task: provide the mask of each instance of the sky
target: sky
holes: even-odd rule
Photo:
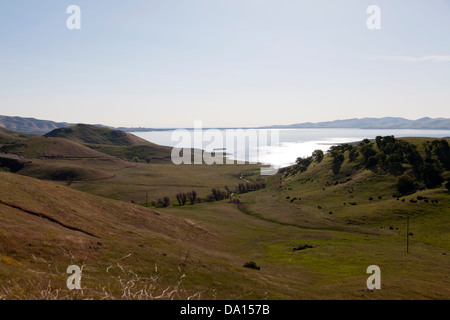
[[[46,0],[5,0],[0,2],[0,114],[74,123],[99,123],[112,126],[139,127],[193,127],[194,121],[202,121],[204,127],[256,126],[326,121],[351,118],[392,116],[416,119],[427,116],[450,118],[450,0],[162,0],[128,1]],[[69,5],[77,5],[81,9],[79,30],[68,30],[66,20],[72,15],[67,13]],[[380,29],[369,29],[367,7],[377,5],[380,9]]]

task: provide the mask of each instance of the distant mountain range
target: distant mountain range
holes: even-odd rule
[[[416,120],[410,120],[398,117],[385,117],[383,118],[357,118],[314,123],[309,122],[287,125],[277,125],[262,127],[260,128],[347,128],[370,129],[433,129],[450,130],[450,119],[446,118],[432,118],[426,117]]]
[[[41,120],[33,118],[15,117],[8,116],[4,116],[0,115],[0,127],[1,127],[18,132],[24,133],[37,134],[45,134],[50,132],[55,129],[72,126],[76,124],[71,123],[61,122],[56,122],[48,120]],[[95,126],[108,127],[103,125],[97,125]]]
[[[278,125],[259,127],[260,129],[287,128],[295,129],[296,128],[347,128],[370,129],[433,129],[450,130],[450,119],[446,118],[432,118],[426,117],[416,120],[410,120],[398,117],[386,117],[382,118],[358,118],[314,123],[310,122],[287,125]],[[55,129],[66,127],[75,125],[73,123],[57,122],[46,120],[41,120],[30,118],[3,116],[0,115],[0,127],[15,131],[24,133],[45,134]],[[166,129],[144,128],[114,128],[127,132],[142,131],[168,130]],[[103,127],[112,128],[104,125],[95,125]]]

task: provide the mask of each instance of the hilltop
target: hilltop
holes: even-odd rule
[[[45,137],[55,137],[62,138],[76,142],[98,151],[118,158],[135,161],[161,161],[165,162],[170,160],[172,148],[154,144],[136,136],[119,130],[83,124],[78,125],[57,129],[45,135]]]
[[[125,146],[146,145],[150,144],[149,142],[131,134],[118,130],[90,125],[82,124],[56,129],[44,135],[44,137],[53,137],[62,138],[85,144],[97,144],[106,145]]]

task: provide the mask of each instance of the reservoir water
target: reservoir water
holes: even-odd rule
[[[293,164],[298,157],[302,157],[309,156],[314,150],[319,149],[325,152],[333,145],[350,142],[360,141],[366,138],[373,139],[377,136],[383,136],[392,135],[397,138],[402,137],[424,137],[437,138],[450,137],[450,130],[429,130],[407,129],[379,129],[315,128],[310,129],[250,129],[256,131],[258,135],[270,135],[270,131],[278,130],[279,144],[265,147],[257,144],[253,149],[260,149],[252,152],[248,152],[250,143],[245,147],[237,145],[233,150],[226,150],[231,158],[238,160],[248,160],[272,165],[276,167],[283,167]],[[163,131],[139,132],[133,132],[131,133],[153,143],[172,147],[177,146],[185,148],[190,148],[194,147],[194,130],[187,130],[192,138],[179,141],[182,139],[173,139],[174,130],[165,130]],[[210,140],[206,139],[202,143],[203,149],[208,150],[208,145]],[[266,152],[262,155],[256,156],[262,147]],[[217,129],[226,137],[226,129]],[[223,146],[227,146],[224,140]],[[204,129],[203,134],[208,131]]]

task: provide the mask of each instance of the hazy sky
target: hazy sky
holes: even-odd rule
[[[3,0],[0,4],[0,114],[70,122],[99,123],[115,126],[192,127],[195,120],[202,120],[205,126],[251,126],[325,121],[346,118],[396,116],[415,119],[425,116],[436,117],[450,117],[450,0],[338,0],[162,0],[154,1],[56,0],[24,1]],[[81,8],[81,30],[70,30],[66,27],[67,7],[73,3]],[[366,25],[368,5],[378,5],[381,10],[381,30],[369,30]]]

